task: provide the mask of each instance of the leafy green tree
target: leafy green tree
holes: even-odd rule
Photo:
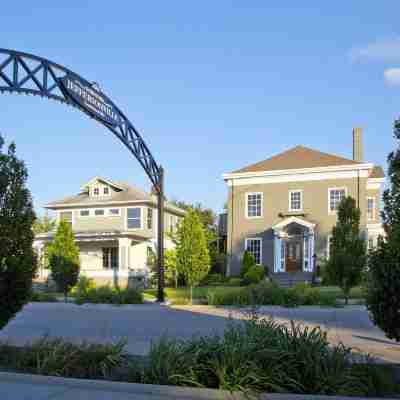
[[[367,280],[367,288],[366,301],[370,316],[375,325],[381,328],[390,339],[400,341],[400,120],[396,120],[394,126],[394,136],[398,143],[396,149],[388,155],[388,174],[390,181],[390,188],[385,191],[383,196],[384,206],[382,217],[386,237],[378,240],[377,247],[369,253]]]
[[[56,222],[55,220],[48,217],[48,215],[45,215],[41,218],[37,218],[33,226],[33,230],[35,234],[45,233],[54,230],[56,227]]]
[[[338,220],[332,232],[332,236],[330,244],[330,258],[327,264],[327,274],[330,282],[339,286],[343,291],[347,305],[351,288],[357,285],[361,282],[362,275],[366,262],[366,252],[365,241],[360,234],[360,211],[356,204],[354,199],[349,196],[345,198],[340,202],[338,210]]]
[[[77,284],[79,276],[80,269],[79,250],[74,241],[74,235],[70,224],[65,220],[61,220],[58,227],[54,240],[49,246],[48,251],[48,258],[52,276],[59,290],[63,292],[66,300],[69,290]]]
[[[0,329],[4,327],[8,322],[29,300],[31,293],[32,283],[37,267],[37,260],[32,246],[34,238],[32,227],[35,219],[30,192],[25,185],[28,175],[24,162],[17,158],[15,144],[10,145],[7,152],[3,152],[4,141],[0,135]]]
[[[177,234],[176,253],[176,263],[178,272],[182,274],[185,278],[186,283],[190,288],[190,301],[192,304],[193,296],[193,287],[199,283],[208,273],[210,269],[210,258],[204,228],[197,213],[193,210],[189,209],[186,215],[181,222],[178,228]]]
[[[173,283],[176,289],[178,286],[178,271],[177,267],[176,250],[174,249],[167,249],[164,253],[164,257],[165,277],[167,282],[173,282]]]
[[[248,273],[250,269],[256,266],[256,263],[255,258],[253,254],[247,250],[244,253],[242,261],[242,267],[240,271],[240,277],[243,278]]]

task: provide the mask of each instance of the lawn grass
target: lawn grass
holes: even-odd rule
[[[322,293],[334,293],[338,299],[343,299],[344,297],[343,290],[336,286],[321,286],[319,288]],[[350,292],[350,299],[364,299],[365,295],[364,297],[363,289],[360,285],[356,287],[352,288]]]
[[[227,292],[240,291],[244,289],[244,287],[234,286],[201,286],[193,288],[193,299],[198,302],[202,301],[206,302],[208,292],[210,291],[216,293]],[[176,288],[165,288],[166,298],[174,304],[188,304],[190,297],[190,289],[185,287]],[[157,289],[149,289],[144,291],[144,296],[145,300],[152,300],[156,298],[157,294]]]

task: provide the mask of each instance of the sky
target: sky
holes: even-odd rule
[[[106,2],[78,0],[61,2],[43,0],[39,2],[4,2],[0,12],[0,47],[33,53],[68,67],[90,81],[97,81],[101,88],[126,115],[143,137],[157,162],[164,166],[166,191],[169,198],[201,203],[217,212],[222,210],[227,193],[222,174],[262,160],[299,144],[345,157],[352,158],[352,127],[363,127],[365,160],[386,167],[386,156],[396,146],[391,131],[394,119],[400,116],[400,36],[398,21],[400,2],[388,0],[374,1],[357,0],[251,1],[121,1]],[[2,94],[0,98],[0,131],[7,142],[14,141],[20,158],[25,160],[29,173],[28,183],[38,213],[50,201],[77,193],[82,185],[95,176],[127,182],[149,190],[149,181],[139,164],[121,143],[105,128],[79,111],[54,101],[28,96]]]

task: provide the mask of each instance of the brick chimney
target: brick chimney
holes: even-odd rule
[[[354,161],[362,163],[363,161],[363,152],[362,133],[362,129],[357,127],[353,129],[353,159]]]

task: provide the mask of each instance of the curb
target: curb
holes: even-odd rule
[[[155,396],[156,398],[175,399],[204,400],[240,400],[249,399],[249,396],[241,393],[210,389],[203,389],[183,387],[167,386],[118,382],[89,380],[77,379],[15,373],[0,372],[0,383],[14,383],[39,385],[63,387],[64,388],[91,390],[96,391],[143,395],[149,398]],[[367,398],[332,396],[310,395],[276,394],[270,394],[264,393],[259,396],[260,399],[269,400],[304,400],[308,399],[323,400],[359,400]],[[373,400],[373,398],[368,399]]]

